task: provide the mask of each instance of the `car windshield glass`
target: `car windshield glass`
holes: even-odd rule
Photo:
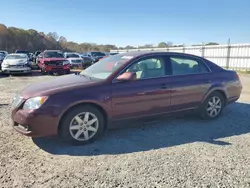
[[[105,56],[105,54],[101,52],[91,52],[91,55],[94,56]]]
[[[10,55],[6,56],[5,60],[6,59],[27,59],[27,56],[25,55],[20,55],[22,54],[18,55]]]
[[[105,79],[109,76],[121,66],[132,58],[134,57],[132,56],[131,56],[116,55],[112,56],[102,59],[96,63],[92,65],[80,73],[80,74],[99,79]]]
[[[64,58],[63,54],[60,52],[54,51],[50,51],[52,52],[45,52],[44,55],[45,58]]]
[[[27,51],[16,51],[16,53],[22,53],[29,54],[29,52]]]
[[[66,57],[69,58],[79,58],[79,55],[75,54],[67,54]]]

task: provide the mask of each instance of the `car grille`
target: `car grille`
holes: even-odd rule
[[[8,68],[21,68],[25,67],[25,65],[9,65]]]
[[[62,66],[63,65],[63,61],[49,61],[44,63],[46,64],[44,65],[55,66]]]

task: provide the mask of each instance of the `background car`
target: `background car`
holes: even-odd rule
[[[241,82],[236,72],[224,69],[208,60],[197,56],[179,53],[163,52],[130,52],[123,54],[110,56],[91,66],[77,75],[73,74],[42,82],[32,85],[21,91],[14,97],[12,114],[13,126],[17,131],[25,135],[30,136],[43,137],[47,136],[58,135],[65,141],[72,144],[86,144],[91,142],[100,137],[107,128],[114,128],[123,123],[126,124],[133,122],[163,115],[177,113],[192,112],[198,115],[204,119],[215,119],[219,117],[226,106],[238,100],[241,94],[242,88]]]
[[[39,54],[38,56],[37,63],[38,61],[38,66],[41,72],[41,74],[49,74],[53,73],[62,74],[70,74],[70,64],[68,60],[64,57],[63,52],[62,52],[59,50],[45,50],[45,51]]]
[[[14,54],[8,54],[5,58],[2,63],[2,72],[5,74],[26,74],[31,73],[31,67],[30,69],[29,59],[27,55],[28,54],[23,54],[19,53],[17,54],[12,53]]]
[[[1,66],[3,61],[5,57],[5,55],[1,53],[0,54],[0,69],[1,71]]]
[[[92,59],[86,54],[80,54],[80,55],[83,60],[84,67],[83,65],[83,67],[84,69],[92,65]]]
[[[91,58],[93,63],[97,62],[99,59],[104,57],[105,55],[106,57],[106,54],[102,52],[97,52],[91,51],[93,52],[89,52],[87,53],[88,57],[90,57]]]
[[[8,54],[8,52],[7,51],[0,51],[0,55],[1,53],[5,58]]]
[[[30,55],[29,51],[25,50],[16,50],[15,53],[16,53],[26,54],[28,57],[30,62],[31,60],[32,62],[32,57]],[[30,65],[31,67],[31,63],[29,63]]]
[[[64,55],[65,59],[66,57],[69,62],[72,69],[73,66],[74,67],[83,67],[83,60],[81,56],[79,55],[81,54],[70,52],[65,52]]]
[[[33,60],[36,64],[37,61],[36,60],[38,56],[41,52],[42,51],[36,51],[33,55]]]

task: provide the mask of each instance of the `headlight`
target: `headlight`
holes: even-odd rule
[[[40,97],[34,97],[29,99],[24,103],[23,108],[25,110],[32,110],[37,109],[42,106],[42,104],[46,101],[48,97],[46,96],[42,96]]]
[[[63,61],[63,65],[67,65],[71,63],[67,60],[65,61]]]
[[[2,67],[6,68],[10,66],[9,65],[8,63],[4,63],[3,61],[2,66]]]

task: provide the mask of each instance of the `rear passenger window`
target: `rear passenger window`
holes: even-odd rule
[[[177,75],[194,74],[203,73],[208,72],[208,68],[202,63],[199,63],[198,61],[184,57],[170,57],[170,61],[171,61],[173,75]]]

